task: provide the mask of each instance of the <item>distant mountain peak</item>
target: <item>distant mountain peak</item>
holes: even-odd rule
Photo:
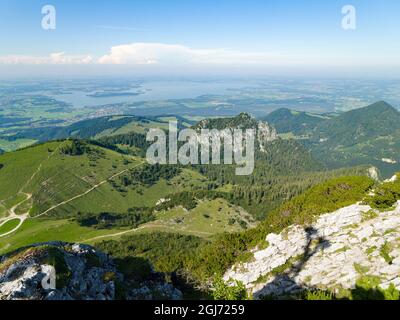
[[[390,122],[396,118],[400,117],[400,112],[390,104],[384,101],[379,101],[364,107],[351,110],[343,113],[339,115],[337,119],[346,119],[352,122],[348,124],[354,127],[359,121],[366,122],[374,122],[378,120],[376,119],[381,119]]]
[[[299,111],[291,110],[287,108],[281,108],[272,112],[263,119],[274,126],[279,133],[286,133],[291,132],[295,135],[302,135],[316,127],[323,119],[322,117],[314,116],[307,113],[303,111]]]
[[[241,113],[237,116],[235,116],[239,119],[248,120],[252,119],[251,115],[247,113],[243,112]]]
[[[378,101],[370,105],[371,106],[383,106],[392,107],[392,108],[394,107],[385,101],[383,100],[380,101]]]
[[[271,114],[292,114],[292,110],[288,108],[282,107],[284,108],[280,108],[275,110],[270,113]]]
[[[252,129],[256,130],[256,137],[259,148],[259,150],[264,152],[267,148],[267,144],[276,140],[279,139],[277,132],[274,127],[270,125],[265,121],[261,121],[257,120],[247,113],[241,113],[235,117],[225,118],[205,119],[201,121],[196,125],[194,127],[195,130],[208,129],[215,129],[220,130],[231,129],[229,130],[240,129],[244,130],[248,129]]]
[[[383,110],[381,109],[388,110],[392,110],[397,112],[399,111],[390,104],[385,101],[382,100],[369,105],[369,106],[360,109],[374,109]]]

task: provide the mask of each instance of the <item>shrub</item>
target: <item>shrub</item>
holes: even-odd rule
[[[246,289],[243,283],[238,281],[234,281],[230,280],[228,283],[224,282],[222,278],[217,278],[213,283],[213,288],[212,295],[215,300],[248,300],[248,295]]]
[[[400,291],[396,289],[396,288],[393,283],[391,283],[388,289],[384,290],[380,290],[383,292],[384,298],[386,300],[400,300]]]
[[[366,203],[370,205],[372,208],[381,209],[387,209],[393,207],[396,201],[400,199],[400,180],[395,180],[397,181],[384,183],[378,186],[375,190],[374,195],[370,196],[366,198]]]
[[[378,217],[378,215],[374,210],[370,210],[366,212],[363,212],[362,215],[362,222],[364,222],[370,220],[371,220]]]
[[[384,242],[386,243],[381,247],[380,252],[380,254],[385,260],[388,264],[392,264],[393,259],[390,255],[391,249],[392,249],[390,244],[388,242]]]
[[[89,149],[88,145],[85,143],[81,141],[77,140],[70,140],[72,141],[68,141],[60,150],[61,154],[72,156],[77,156],[82,155],[88,151]]]

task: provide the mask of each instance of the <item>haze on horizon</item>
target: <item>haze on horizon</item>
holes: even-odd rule
[[[399,18],[400,4],[397,0],[355,0],[347,2],[336,0],[329,1],[261,0],[227,0],[194,2],[179,0],[163,1],[159,0],[141,1],[116,0],[111,3],[54,0],[49,2],[56,10],[56,29],[47,31],[41,27],[43,1],[0,0],[0,37],[2,45],[0,49],[0,77],[65,76],[169,76],[176,75],[199,76],[226,75],[259,76],[263,75],[284,76],[367,77],[398,77],[400,66]],[[342,28],[343,6],[351,4],[356,10],[356,26],[354,30],[346,30]]]

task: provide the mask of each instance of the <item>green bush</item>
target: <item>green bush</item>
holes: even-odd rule
[[[64,155],[73,156],[77,156],[85,154],[89,149],[89,148],[87,144],[81,141],[73,139],[74,140],[67,141],[64,146],[60,149],[60,153]]]
[[[383,291],[384,299],[387,300],[400,300],[400,291],[396,289],[396,287],[391,283],[388,289],[384,290],[381,289],[382,293]]]
[[[246,289],[243,283],[238,281],[228,281],[228,283],[224,282],[222,278],[217,278],[213,283],[213,288],[212,295],[214,300],[248,300],[248,295]]]
[[[378,186],[375,190],[374,195],[366,197],[366,203],[370,205],[372,208],[381,209],[387,209],[393,207],[396,201],[400,199],[400,181],[396,180],[395,182],[390,182],[384,183]]]
[[[383,246],[382,246],[380,250],[380,254],[385,260],[388,264],[392,264],[393,259],[390,255],[390,253],[392,249],[391,245],[387,242],[385,242]]]
[[[98,229],[108,229],[118,227],[130,227],[135,228],[142,224],[146,223],[155,219],[152,208],[130,208],[126,214],[105,212],[97,213],[82,213],[78,212],[76,220],[81,226],[92,227]]]

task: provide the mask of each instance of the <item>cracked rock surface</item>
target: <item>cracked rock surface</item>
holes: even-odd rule
[[[88,245],[78,244],[70,244],[62,242],[50,242],[38,244],[22,249],[7,256],[0,258],[0,300],[103,300],[126,299],[154,299],[160,297],[164,299],[182,299],[182,293],[170,284],[163,281],[159,275],[153,274],[151,279],[146,279],[136,284],[134,288],[129,287],[129,281],[125,280],[123,274],[119,272],[113,259],[106,254]],[[123,288],[124,296],[118,295],[118,287]]]
[[[249,262],[236,265],[226,272],[224,280],[234,279],[242,281],[256,299],[267,296],[282,296],[294,294],[307,289],[312,290],[318,289],[336,292],[341,289],[354,289],[357,281],[362,277],[369,276],[379,280],[379,287],[386,289],[392,284],[400,290],[400,202],[398,202],[394,210],[382,212],[374,211],[367,205],[355,204],[321,216],[310,226],[292,226],[285,229],[279,234],[267,234],[266,239],[268,246],[264,250],[253,250],[254,258]]]

